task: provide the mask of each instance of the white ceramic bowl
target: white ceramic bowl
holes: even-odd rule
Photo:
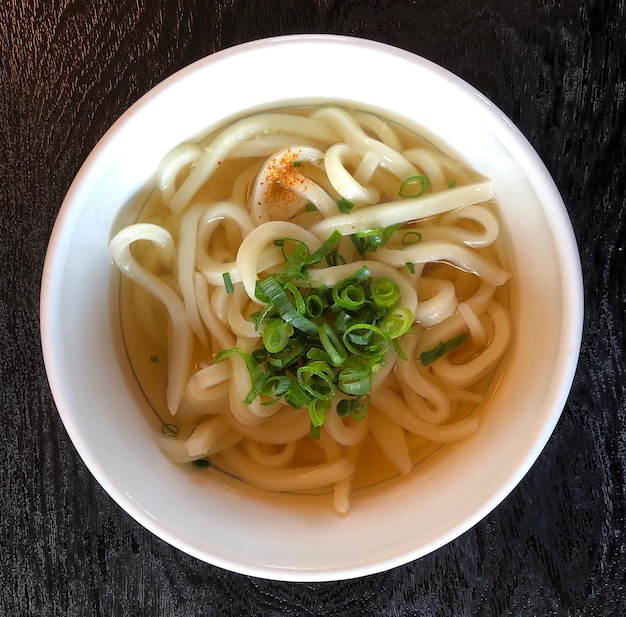
[[[582,327],[582,282],[577,248],[565,207],[546,169],[524,137],[498,109],[466,83],[435,64],[396,48],[354,38],[312,35],[266,39],[221,51],[184,69],[149,92],[117,121],[84,163],[65,200],[51,238],[43,276],[41,322],[44,356],[51,389],[64,424],[83,461],[112,498],[147,529],[185,552],[223,568],[259,577],[297,581],[337,580],[379,572],[421,557],[460,535],[487,514],[516,486],[541,452],[559,418],[575,373]],[[516,333],[507,371],[478,434],[440,457],[436,464],[385,491],[359,491],[346,520],[336,515],[324,500],[228,489],[217,482],[199,483],[197,474],[167,461],[158,448],[145,415],[138,408],[136,389],[126,377],[127,367],[115,348],[120,335],[111,313],[117,282],[106,250],[117,215],[133,196],[144,190],[162,156],[175,145],[208,126],[245,109],[287,99],[310,99],[320,97],[363,103],[427,127],[479,172],[494,180],[509,242],[514,274],[510,298]],[[528,509],[527,517],[541,517],[541,512]]]

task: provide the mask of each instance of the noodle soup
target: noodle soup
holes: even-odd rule
[[[337,512],[347,513],[352,491],[413,470],[441,446],[466,439],[480,429],[481,413],[493,393],[512,331],[507,302],[508,273],[500,239],[494,185],[443,152],[418,133],[369,112],[340,106],[295,107],[250,115],[170,151],[156,171],[155,187],[135,222],[121,229],[110,242],[109,253],[124,276],[120,290],[122,329],[131,366],[149,405],[163,426],[158,443],[174,463],[208,466],[269,491],[328,492]]]

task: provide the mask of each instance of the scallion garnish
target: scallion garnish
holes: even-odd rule
[[[405,264],[411,274],[415,274],[416,270],[415,271],[415,266],[413,262],[406,262]]]
[[[232,294],[234,291],[234,289],[230,273],[226,272],[223,273],[223,278],[226,291],[228,294]]]
[[[258,300],[267,306],[250,316],[256,328],[261,332],[262,346],[250,353],[234,348],[217,353],[216,361],[220,361],[235,352],[242,358],[250,374],[251,388],[244,401],[247,405],[259,397],[262,405],[269,405],[280,400],[294,409],[308,409],[312,438],[319,438],[319,430],[334,400],[338,414],[360,420],[366,415],[373,374],[385,364],[385,355],[393,347],[400,358],[407,359],[397,341],[413,324],[413,312],[401,306],[400,287],[389,277],[373,277],[366,266],[360,267],[351,275],[330,286],[312,287],[308,268],[336,254],[336,246],[342,236],[336,231],[314,252],[298,240],[288,238],[274,242],[281,250],[284,260],[282,269],[257,282],[255,292]],[[361,239],[373,239],[369,246],[381,246],[398,229],[396,225],[361,235]]]
[[[291,324],[286,322],[283,319],[277,318],[271,321],[267,324],[263,333],[263,341],[266,351],[270,353],[277,353],[283,350],[286,346],[293,332],[293,328]]]
[[[385,276],[372,278],[370,287],[372,302],[377,309],[383,309],[392,310],[399,304],[401,295],[399,287],[395,280]]]
[[[422,239],[422,233],[415,231],[409,231],[404,234],[401,241],[402,245],[410,245],[419,243]]]
[[[357,232],[349,236],[362,258],[368,253],[373,253],[379,248],[383,248],[393,234],[401,227],[401,224],[396,224],[383,228],[378,228]]]
[[[416,175],[405,179],[400,185],[398,193],[401,198],[416,198],[421,196],[427,192],[430,183],[428,177],[420,175]]]
[[[344,198],[342,198],[337,201],[337,205],[340,212],[345,214],[350,212],[354,207],[354,203]]]
[[[335,250],[334,250],[325,255],[325,260],[328,266],[333,266],[347,264],[346,259]]]
[[[467,334],[463,333],[445,342],[441,341],[438,345],[431,349],[420,354],[419,359],[423,366],[427,366],[439,359],[457,346],[464,342]]]

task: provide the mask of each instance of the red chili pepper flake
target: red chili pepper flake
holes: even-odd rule
[[[272,200],[274,208],[286,211],[290,210],[300,199],[294,192],[295,188],[299,188],[301,192],[306,191],[307,187],[306,180],[294,167],[294,161],[297,157],[297,152],[293,152],[288,148],[282,156],[273,159],[266,165],[266,178],[269,184],[265,188],[263,193],[265,200]]]

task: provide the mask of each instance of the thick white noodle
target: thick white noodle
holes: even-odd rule
[[[368,410],[369,426],[371,433],[386,457],[390,461],[394,464],[400,473],[404,474],[408,474],[413,467],[403,427],[394,421],[387,415],[372,407]]]
[[[334,131],[323,122],[311,118],[307,118],[286,114],[260,114],[239,121],[222,131],[211,144],[205,147],[203,154],[196,162],[190,173],[176,192],[169,205],[171,211],[178,214],[189,202],[203,185],[216,171],[233,150],[243,142],[257,136],[273,132],[287,132],[297,136],[323,142],[330,141],[334,136]]]
[[[490,285],[499,286],[505,284],[510,277],[509,273],[477,253],[465,247],[449,242],[428,241],[409,245],[401,249],[382,248],[378,251],[377,258],[393,266],[400,267],[408,262],[415,263],[426,263],[441,262],[451,264],[464,271],[475,274]]]
[[[249,439],[256,440],[260,443],[278,445],[294,441],[308,435],[310,428],[310,421],[307,409],[297,411],[290,408],[283,407],[281,410],[258,426],[247,426],[241,423],[231,414],[227,416],[232,428],[244,437]]]
[[[346,514],[350,506],[350,500],[353,487],[354,476],[354,472],[349,475],[335,482],[333,493],[333,506],[338,513],[342,514]],[[350,463],[356,468],[361,455],[363,443],[361,443],[348,449],[345,456]],[[328,458],[339,458],[339,455]]]
[[[388,123],[377,116],[366,112],[354,111],[353,116],[361,127],[368,129],[375,134],[378,139],[387,146],[392,149],[398,151],[402,151],[402,143],[397,133]]]
[[[466,324],[464,318],[457,311],[446,319],[421,333],[419,340],[415,339],[416,346],[414,358],[422,352],[432,348],[442,341],[446,341],[451,339],[458,335],[463,331]],[[484,282],[482,282],[477,291],[469,298],[465,302],[478,317],[483,314],[491,303],[495,289],[494,287]]]
[[[291,441],[282,445],[279,449],[269,452],[261,447],[261,445],[258,441],[245,439],[241,444],[245,453],[253,462],[266,467],[284,467],[291,463],[296,452],[296,441]]]
[[[440,443],[452,443],[462,440],[476,431],[479,425],[479,418],[472,418],[444,425],[436,425],[422,420],[411,410],[402,396],[396,392],[386,387],[383,387],[372,393],[372,404],[409,432],[426,437],[432,441]]]
[[[491,372],[506,350],[510,337],[510,321],[508,313],[502,306],[493,301],[486,311],[493,321],[494,325],[494,337],[490,344],[477,356],[466,362],[455,365],[445,356],[436,361],[432,366],[433,373],[444,382],[456,388],[464,388]]]
[[[256,329],[255,324],[244,315],[244,308],[249,304],[250,299],[242,283],[236,283],[233,287],[233,293],[229,295],[229,300],[226,314],[228,323],[233,333],[240,338],[257,339],[262,336],[262,332]]]
[[[344,110],[337,108],[323,108],[313,114],[312,118],[322,120],[338,133],[342,141],[351,146],[360,156],[364,156],[368,151],[375,151],[381,158],[381,166],[389,171],[398,178],[402,180],[416,174],[414,166],[399,152],[376,139],[369,137],[357,122]]]
[[[301,137],[289,134],[276,134],[272,135],[259,135],[254,138],[244,142],[237,146],[230,154],[230,158],[256,158],[261,157],[265,158],[275,153],[284,148],[299,144],[306,147],[314,147],[313,140],[309,143],[304,143]]]
[[[197,457],[204,456],[213,446],[230,428],[228,423],[224,416],[220,415],[211,418],[202,422],[196,426],[191,435],[185,442],[185,447],[190,457]]]
[[[456,287],[452,282],[446,279],[436,279],[423,276],[417,282],[418,295],[426,294],[427,299],[421,299],[415,314],[415,321],[423,327],[430,327],[442,321],[453,314],[457,307],[458,302],[456,294]]]
[[[345,199],[357,206],[379,202],[380,191],[373,187],[368,187],[361,185],[347,169],[346,164],[357,170],[362,158],[347,144],[339,143],[331,146],[326,152],[324,163],[327,174],[335,190]],[[369,150],[365,155],[372,154]]]
[[[477,247],[489,246],[495,242],[499,234],[499,225],[495,215],[482,205],[472,205],[464,208],[447,213],[442,216],[437,226],[438,238],[444,240],[457,242],[466,246]],[[451,226],[463,221],[474,223],[481,227],[483,231],[475,231],[459,226]]]
[[[280,404],[263,405],[258,397],[249,404],[243,403],[252,387],[251,377],[243,359],[238,353],[232,353],[225,361],[231,362],[231,370],[229,399],[232,413],[241,424],[248,426],[256,426],[262,422],[264,418],[272,416],[281,408]],[[248,353],[252,352],[256,341],[244,338],[238,338],[235,346]]]
[[[223,350],[232,348],[235,344],[235,338],[230,330],[225,324],[216,314],[213,308],[209,294],[207,282],[201,274],[196,273],[194,279],[196,290],[196,294],[200,315],[207,329],[211,334],[211,349],[216,353]]]
[[[261,256],[265,248],[276,240],[287,238],[298,240],[304,242],[312,252],[318,249],[322,242],[315,236],[306,230],[288,221],[271,221],[263,225],[257,227],[244,238],[239,249],[237,259],[237,269],[242,282],[251,300],[256,300],[255,289],[258,273],[262,271],[261,263]]]
[[[431,409],[431,422],[434,418],[447,420],[450,415],[450,401],[443,391],[438,387],[419,369],[418,362],[413,361],[396,363],[396,373],[401,384],[412,390],[428,403],[427,408]],[[408,358],[418,358],[418,344],[421,337],[415,333],[409,333],[403,337],[401,341],[403,349]],[[427,412],[418,407],[415,411],[423,418]]]
[[[457,310],[464,320],[467,326],[467,329],[475,347],[483,347],[487,342],[487,334],[485,328],[480,319],[468,304],[464,302],[460,302],[457,306]]]
[[[230,376],[230,369],[226,363],[218,363],[216,364],[211,364],[196,371],[193,377],[198,387],[204,390],[211,388],[228,380]]]
[[[320,186],[312,179],[294,168],[294,162],[306,163],[308,167],[321,168],[325,155],[320,149],[303,146],[290,146],[272,154],[264,163],[255,180],[249,201],[250,213],[257,224],[273,220],[290,220],[309,203],[313,204],[325,217],[339,213],[337,202]],[[285,191],[289,191],[291,197],[274,199],[277,203],[272,202],[272,187],[275,183]]]
[[[178,285],[181,291],[189,323],[194,333],[199,339],[203,346],[207,346],[208,342],[203,326],[199,312],[194,281],[195,267],[196,245],[198,233],[198,223],[207,206],[203,202],[195,205],[185,212],[179,227],[178,240]]]
[[[381,163],[381,159],[380,155],[372,151],[368,151],[361,159],[357,167],[354,172],[354,179],[361,184],[368,184]]]
[[[198,244],[194,243],[196,268],[201,271],[208,282],[215,286],[224,286],[224,273],[229,273],[232,282],[239,280],[235,258],[226,262],[211,254],[208,250],[213,236],[225,221],[230,221],[238,227],[241,237],[244,238],[256,228],[247,210],[239,205],[226,201],[220,201],[204,208],[202,213],[198,220],[197,228]]]
[[[432,155],[430,151],[423,148],[417,148],[404,151],[404,155],[408,160],[419,168],[423,175],[427,177],[429,181],[429,185],[433,192],[437,192],[442,191],[448,188],[448,183],[446,179],[445,174],[438,162],[436,158]]]
[[[244,481],[252,485],[266,490],[282,492],[291,491],[301,491],[319,488],[333,484],[338,481],[351,475],[354,470],[354,465],[344,458],[316,465],[283,469],[258,465],[238,449],[231,449],[217,454],[212,458],[216,466],[240,478]]]
[[[228,412],[228,405],[229,383],[225,381],[208,388],[201,388],[197,383],[193,374],[188,381],[181,400],[177,414],[181,421],[202,416]]]
[[[369,423],[367,415],[362,421],[355,421],[351,419],[344,420],[338,416],[334,408],[325,415],[324,426],[327,433],[336,442],[344,446],[354,446],[362,442],[367,435],[369,428]]]
[[[175,291],[158,277],[136,262],[131,251],[131,245],[135,242],[142,240],[150,241],[158,250],[159,255],[170,270],[174,269],[176,260],[174,242],[170,233],[162,227],[147,223],[138,223],[124,228],[114,236],[109,245],[109,256],[125,276],[148,291],[164,305],[168,314],[171,327],[168,339],[168,379],[166,396],[169,413],[175,415],[181,400],[190,365],[193,346],[193,335],[183,303]]]
[[[436,193],[430,193],[418,198],[408,198],[354,209],[348,213],[339,216],[326,218],[313,226],[310,231],[322,238],[328,237],[334,230],[338,230],[344,235],[410,222],[418,219],[432,217],[439,214],[478,203],[493,200],[495,193],[493,184],[488,181],[455,188]]]
[[[183,143],[173,149],[164,157],[156,171],[155,178],[155,183],[160,192],[163,203],[168,206],[174,196],[176,189],[176,180],[183,169],[195,163],[202,155],[202,149],[197,144],[191,143]]]

